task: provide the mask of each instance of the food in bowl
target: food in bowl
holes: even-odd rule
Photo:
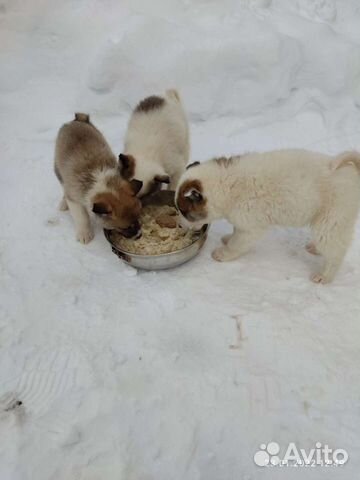
[[[159,206],[153,205],[148,205],[143,208],[140,217],[142,236],[137,239],[132,239],[126,238],[116,231],[112,231],[112,241],[115,246],[121,250],[131,253],[143,255],[156,255],[168,253],[180,250],[192,244],[199,236],[199,232],[189,230],[182,228],[179,222],[179,216],[175,207],[166,205]]]

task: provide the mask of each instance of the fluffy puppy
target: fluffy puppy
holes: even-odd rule
[[[219,158],[189,168],[180,179],[176,194],[177,207],[183,216],[196,227],[220,218],[224,218],[234,225],[234,233],[223,238],[224,245],[214,250],[211,256],[218,261],[230,261],[246,253],[267,228],[273,225],[297,227],[310,226],[314,240],[306,247],[310,253],[321,254],[324,258],[323,268],[312,276],[312,280],[317,283],[325,283],[331,281],[339,268],[351,241],[360,203],[360,154],[356,152],[348,152],[337,157],[301,150],[284,150],[265,153],[257,153],[229,158]]]
[[[168,90],[164,97],[151,96],[141,101],[135,109],[130,119],[125,139],[124,152],[118,156],[122,166],[121,172],[125,179],[136,178],[143,182],[140,197],[160,187],[161,183],[170,184],[169,189],[175,189],[177,183],[186,166],[189,156],[189,138],[188,123],[178,92],[174,90]]]
[[[64,195],[59,207],[61,211],[69,209],[75,224],[77,240],[84,244],[90,242],[94,236],[89,215],[93,213],[100,219],[103,228],[120,230],[127,237],[136,236],[140,230],[138,219],[141,208],[140,201],[136,196],[143,184],[137,180],[130,182],[122,178],[117,160],[100,131],[91,123],[88,115],[77,113],[74,120],[62,126],[57,136],[55,154],[55,173],[63,187]]]

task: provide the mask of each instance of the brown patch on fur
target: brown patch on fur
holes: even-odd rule
[[[129,183],[122,181],[122,183],[118,189],[114,192],[110,192],[108,191],[97,194],[92,200],[94,207],[93,211],[99,210],[98,211],[106,214],[106,218],[102,218],[106,223],[106,228],[117,228],[126,229],[136,221],[138,220],[141,210],[141,204],[139,199],[135,196]]]
[[[120,175],[112,175],[114,176],[109,176],[106,181],[106,187],[110,188],[108,189],[116,191],[121,190],[125,182],[124,181]]]
[[[135,165],[136,161],[134,157],[132,155],[126,154],[120,154],[119,156],[120,172],[123,178],[125,179],[129,179],[133,177],[135,173]]]
[[[94,206],[93,210],[95,213],[108,214],[114,216],[116,212],[118,206],[119,200],[116,195],[112,192],[103,192],[97,194],[93,199],[93,204]],[[97,205],[100,208],[95,208]]]
[[[202,195],[203,190],[202,183],[198,180],[186,180],[181,186],[178,193],[176,201],[177,206],[180,211],[188,220],[192,221],[196,221],[205,218],[207,214],[206,209],[206,200]],[[193,190],[200,193],[200,198],[196,199],[192,199],[185,195]]]
[[[141,101],[137,106],[134,111],[137,112],[148,112],[152,110],[160,109],[165,103],[165,99],[161,97],[157,96],[153,95],[155,96],[150,96]]]
[[[136,195],[141,189],[143,182],[136,179],[129,181],[124,180],[120,175],[115,175],[108,178],[106,184],[109,190],[118,191],[124,190],[131,195]]]
[[[90,116],[88,114],[82,113],[77,113],[79,112],[75,113],[75,121],[83,122],[86,123],[90,123]]]
[[[214,159],[216,163],[220,166],[227,168],[233,163],[233,158],[231,157],[219,157]]]

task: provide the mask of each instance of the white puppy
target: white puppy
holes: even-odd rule
[[[234,227],[234,233],[223,238],[224,245],[214,250],[213,258],[218,261],[227,261],[235,259],[247,252],[255,241],[261,236],[268,227],[274,225],[298,227],[310,226],[314,240],[306,247],[310,253],[321,254],[324,258],[324,265],[322,270],[311,277],[315,283],[325,283],[331,281],[339,268],[351,241],[360,203],[360,154],[356,152],[348,152],[337,157],[301,150],[284,150],[265,153],[257,153],[229,158],[220,158],[189,167],[180,180],[176,194],[176,202],[179,210],[185,218],[196,226],[225,217]]]
[[[119,155],[122,176],[128,179],[135,178],[143,182],[143,186],[140,192],[140,196],[148,193],[163,183],[170,184],[169,188],[174,190],[181,175],[184,171],[189,158],[189,138],[188,123],[178,92],[174,90],[168,90],[164,97],[151,96],[141,101],[135,109],[130,119],[125,139],[124,153]]]

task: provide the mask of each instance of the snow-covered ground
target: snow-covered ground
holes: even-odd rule
[[[304,252],[308,232],[281,229],[270,232],[249,255],[237,261],[218,265],[209,255],[229,226],[222,222],[213,225],[204,251],[192,262],[167,272],[136,272],[116,259],[100,231],[87,247],[76,242],[70,215],[56,211],[61,192],[51,168],[56,130],[77,111],[87,111],[119,153],[129,111],[142,96],[176,86],[181,92],[191,121],[192,158],[202,160],[214,155],[287,147],[305,147],[331,153],[360,146],[360,9],[358,0],[45,0],[0,0],[0,273],[0,480],[224,480],[358,478],[360,466],[360,264],[360,230],[333,285],[317,286],[308,281],[317,259]],[[287,468],[255,466],[253,458],[260,446],[271,441],[279,443],[282,456],[290,441],[308,452],[317,442],[348,451],[349,461],[342,467]]]

